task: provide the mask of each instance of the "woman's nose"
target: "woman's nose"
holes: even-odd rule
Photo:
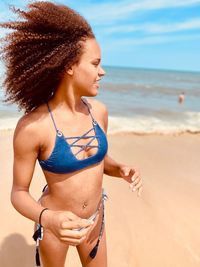
[[[104,76],[106,74],[105,70],[101,67],[100,66],[99,72],[99,76]]]

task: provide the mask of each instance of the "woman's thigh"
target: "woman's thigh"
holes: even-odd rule
[[[106,239],[106,234],[105,227],[104,225],[103,232],[98,248],[96,256],[92,259],[89,255],[92,249],[93,249],[97,242],[99,235],[101,227],[102,221],[102,214],[100,214],[97,224],[95,226],[88,236],[88,237],[83,243],[78,246],[77,247],[77,248],[81,262],[83,267],[107,267],[107,258]]]
[[[59,241],[56,236],[55,236],[50,232],[48,230],[44,230],[44,234],[43,239],[44,240],[40,241],[40,256],[44,267],[64,267],[67,253],[69,246]]]

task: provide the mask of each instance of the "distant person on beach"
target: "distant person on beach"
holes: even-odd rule
[[[101,53],[99,45],[90,26],[84,18],[75,11],[66,6],[46,1],[30,3],[25,11],[18,9],[12,9],[22,18],[13,22],[1,23],[1,27],[13,30],[6,36],[3,54],[7,69],[5,83],[7,101],[17,104],[19,108],[25,110],[25,114],[19,121],[14,132],[14,155],[13,184],[11,196],[12,204],[18,212],[36,223],[33,237],[36,242],[36,264],[40,267],[40,256],[44,267],[64,267],[68,249],[70,245],[77,247],[82,266],[87,267],[107,267],[106,237],[104,221],[104,202],[107,197],[102,187],[103,174],[121,178],[128,182],[131,189],[140,195],[142,190],[142,181],[139,171],[134,167],[114,161],[107,153],[108,147],[106,134],[108,119],[107,109],[102,103],[91,98],[98,94],[99,82],[106,73],[101,66]],[[47,183],[39,201],[34,200],[29,191],[37,159],[42,169]]]
[[[185,93],[183,92],[179,95],[178,100],[178,101],[181,105],[184,101],[185,99]]]

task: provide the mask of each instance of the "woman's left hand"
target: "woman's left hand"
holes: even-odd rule
[[[140,173],[140,171],[136,168],[124,165],[123,164],[120,168],[120,174],[123,179],[127,181],[130,185],[131,190],[133,191],[137,191],[137,195],[140,197],[143,189],[142,180]]]

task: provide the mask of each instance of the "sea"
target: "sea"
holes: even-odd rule
[[[195,133],[200,133],[200,72],[194,72],[167,70],[120,67],[111,67],[105,66],[106,75],[102,79],[99,90],[99,94],[95,97],[107,106],[109,114],[109,123],[108,134],[123,133],[148,134],[157,133],[162,134],[177,133],[177,134],[186,132]],[[0,100],[0,130],[14,129],[18,120],[23,115],[23,111],[19,112],[15,105],[5,104],[3,101],[5,93],[2,85],[3,75],[1,75]],[[178,100],[179,95],[184,92],[185,100],[180,104]]]

